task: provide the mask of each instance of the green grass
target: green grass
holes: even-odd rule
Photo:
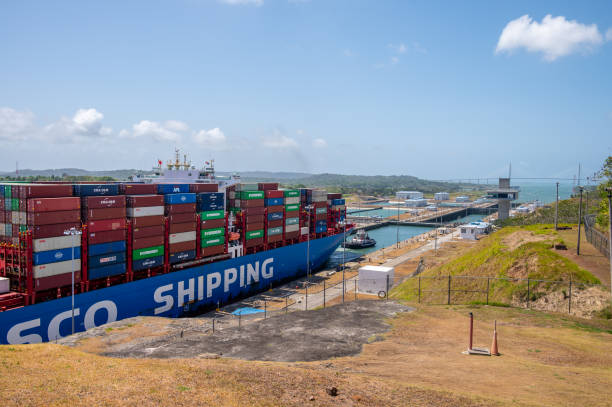
[[[460,303],[483,302],[486,298],[487,283],[489,290],[489,304],[497,303],[502,304],[511,303],[513,298],[527,300],[527,281],[507,280],[516,278],[547,281],[530,281],[529,286],[529,297],[533,301],[551,291],[566,289],[570,280],[576,284],[600,284],[599,280],[586,270],[552,250],[552,244],[562,242],[553,226],[549,224],[506,227],[480,240],[473,248],[444,264],[425,271],[421,276],[421,294],[430,290],[440,293],[425,293],[429,296],[434,295],[448,297],[444,292],[448,287],[448,276],[451,275],[451,289],[456,290],[471,290],[473,293],[452,292],[452,302]],[[418,298],[418,279],[412,278],[397,287],[390,293],[392,298],[414,301]],[[525,242],[512,250],[504,242],[504,238],[518,231],[527,231],[533,234],[550,238],[542,241]],[[458,276],[479,276],[485,278],[473,279],[466,279]],[[492,277],[488,282],[486,277]]]

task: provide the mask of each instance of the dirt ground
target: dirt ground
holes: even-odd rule
[[[160,318],[148,318],[128,319],[62,339],[57,343],[89,349],[106,356],[140,358],[184,358],[220,356],[248,360],[275,361],[314,361],[358,354],[371,337],[387,332],[391,327],[385,320],[413,309],[392,301],[358,301],[310,312],[298,311],[276,316],[250,324],[218,330],[213,334],[199,321],[187,318],[172,320]],[[143,329],[154,333],[147,335]]]
[[[570,230],[563,230],[557,231],[566,244],[568,248],[567,250],[556,250],[556,252],[574,262],[584,269],[588,270],[600,280],[603,285],[610,287],[610,266],[609,259],[598,251],[594,246],[587,242],[583,227],[581,235],[581,251],[580,255],[576,255],[577,237],[577,227]]]

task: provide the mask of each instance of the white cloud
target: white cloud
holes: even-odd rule
[[[19,141],[25,139],[25,137],[33,131],[34,127],[34,114],[28,111],[20,111],[7,107],[2,107],[0,110],[0,140],[7,141]]]
[[[188,130],[189,126],[185,123],[180,121],[173,120],[169,120],[164,123],[164,127],[172,131],[179,132],[183,132]]]
[[[407,48],[405,44],[401,43],[396,45],[394,44],[388,44],[388,48],[390,48],[395,52],[399,54],[404,54],[407,50]]]
[[[42,134],[47,141],[61,143],[71,143],[80,141],[110,137],[113,133],[111,128],[103,126],[103,122],[104,115],[92,107],[87,109],[78,109],[72,118],[62,117],[59,121],[50,124],[44,127]]]
[[[315,138],[312,143],[313,147],[318,148],[326,148],[328,144],[327,143],[325,139],[319,138]]]
[[[217,127],[209,130],[201,130],[193,135],[195,141],[203,145],[204,147],[209,148],[214,150],[218,150],[227,148],[227,139],[223,132]]]
[[[606,41],[612,41],[612,28],[609,28],[606,32]]]
[[[353,57],[354,55],[353,51],[349,49],[344,49],[343,54],[344,56],[349,57]]]
[[[230,5],[252,5],[259,6],[263,5],[264,1],[262,0],[218,0],[222,3]]]
[[[283,134],[278,130],[274,130],[271,135],[261,137],[261,141],[264,146],[269,148],[280,149],[297,149],[299,146],[295,139],[289,137]]]
[[[596,24],[588,25],[579,23],[574,20],[566,20],[564,16],[553,17],[547,14],[540,23],[534,21],[527,14],[519,18],[509,22],[503,30],[496,48],[496,53],[511,52],[516,49],[524,48],[529,52],[539,52],[543,54],[545,60],[550,61],[577,52],[587,52],[603,42],[602,36],[598,29]]]
[[[175,142],[180,140],[181,135],[162,124],[158,122],[146,120],[143,120],[138,123],[133,125],[133,131],[132,135],[137,138],[141,137],[150,138],[157,141],[171,141]]]
[[[396,64],[399,62],[399,58],[395,56],[391,57],[391,64],[395,65]]]

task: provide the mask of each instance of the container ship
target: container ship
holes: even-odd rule
[[[114,321],[139,315],[173,317],[203,312],[254,294],[305,275],[307,271],[321,268],[343,240],[345,230],[352,227],[345,223],[346,207],[341,195],[318,189],[281,189],[277,183],[241,183],[238,175],[218,182],[211,163],[204,171],[197,170],[185,160],[181,164],[177,158],[152,176],[135,182],[97,183],[0,183],[0,344],[36,343],[50,341]]]

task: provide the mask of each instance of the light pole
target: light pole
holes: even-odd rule
[[[71,252],[72,250],[71,257],[71,312],[72,334],[76,333],[75,332],[75,321],[74,316],[75,316],[74,312],[75,306],[74,302],[75,280],[74,276],[75,270],[74,266],[75,248],[74,242],[75,236],[82,234],[82,231],[73,227],[70,229],[64,231],[64,235],[71,235]]]
[[[400,210],[399,203],[397,203],[397,219],[396,238],[396,249],[399,249],[399,230],[400,214]]]
[[[579,206],[579,216],[578,229],[577,250],[577,255],[580,255],[580,247],[581,231],[582,211],[582,207],[583,187],[579,186],[580,195]]]
[[[310,277],[310,236],[311,216],[311,211],[313,207],[312,205],[308,205],[304,208],[308,211],[308,225],[307,246],[307,271],[306,278]]]
[[[556,182],[556,198],[555,217],[555,230],[558,230],[558,214],[559,196],[559,182]]]

